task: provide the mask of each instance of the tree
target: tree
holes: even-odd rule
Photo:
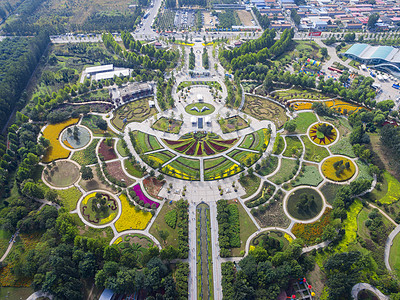
[[[164,243],[164,245],[166,241],[169,236],[169,234],[170,234],[168,230],[159,230],[158,232],[160,236],[161,240],[162,239]]]
[[[96,126],[100,129],[104,131],[106,131],[108,126],[107,127],[107,122],[101,118],[98,118],[96,122]]]
[[[82,166],[80,170],[80,171],[82,175],[82,179],[85,180],[89,180],[93,179],[93,173],[91,168],[86,166]]]
[[[320,51],[321,51],[321,55],[324,57],[327,57],[328,55],[328,51],[326,47],[322,47]]]
[[[293,132],[295,131],[297,127],[296,120],[292,119],[292,120],[287,121],[284,126],[284,129],[288,131],[289,132]]]
[[[367,27],[370,29],[375,29],[377,21],[378,21],[380,17],[378,13],[374,13],[370,15],[368,19]]]

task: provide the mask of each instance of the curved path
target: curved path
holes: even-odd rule
[[[129,234],[139,234],[144,235],[150,238],[161,251],[161,247],[162,249],[160,242],[152,235],[145,231],[141,230],[127,230],[123,231],[114,236],[115,237],[111,240],[110,245],[114,243],[119,237]]]
[[[385,246],[384,259],[386,268],[390,271],[392,271],[389,261],[391,246],[393,245],[393,241],[396,236],[400,231],[400,225],[398,225],[389,235],[387,240],[385,244]]]
[[[367,283],[359,283],[355,285],[354,285],[351,291],[351,296],[352,294],[353,299],[358,299],[358,293],[363,290],[368,290],[372,292],[381,300],[389,300],[389,297],[385,295],[379,290],[375,287]]]
[[[30,295],[26,300],[35,300],[39,298],[46,297],[50,299],[53,299],[53,296],[51,294],[44,292],[40,290],[38,291],[37,291]]]

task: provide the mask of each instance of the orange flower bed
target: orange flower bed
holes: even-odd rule
[[[42,160],[45,163],[47,163],[57,159],[68,158],[70,151],[64,148],[61,144],[59,140],[60,133],[67,127],[77,123],[79,119],[77,118],[73,118],[57,124],[50,124],[45,128],[43,132],[43,136],[50,141],[50,148],[44,156]]]
[[[311,110],[312,108],[312,104],[314,103],[310,102],[294,102],[296,103],[292,104],[293,109],[297,111],[300,110]]]
[[[321,238],[324,230],[326,226],[330,223],[331,217],[331,213],[332,209],[327,208],[324,213],[318,221],[311,223],[306,224],[302,223],[296,223],[293,227],[292,232],[296,237],[304,240],[307,245],[311,245],[315,243],[317,238]]]

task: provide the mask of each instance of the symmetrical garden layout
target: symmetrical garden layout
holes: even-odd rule
[[[296,112],[309,107],[301,102],[289,103],[296,111],[290,112],[276,100],[290,101],[290,94],[275,93],[275,100],[246,94],[242,112],[238,114],[211,97],[203,103],[195,103],[196,89],[214,88],[224,92],[224,84],[214,81],[209,85],[186,82],[178,84],[178,89],[187,93],[188,99],[179,104],[172,115],[167,111],[157,113],[157,108],[149,108],[147,99],[129,103],[108,114],[92,114],[53,125],[48,125],[42,129],[43,136],[50,140],[51,147],[42,160],[45,165],[42,176],[43,181],[66,199],[70,212],[77,215],[84,224],[96,229],[112,228],[112,243],[117,244],[144,239],[143,247],[156,246],[163,248],[170,245],[178,246],[177,207],[169,200],[189,199],[189,210],[193,212],[189,219],[189,228],[198,228],[193,232],[189,231],[189,248],[193,251],[191,268],[196,268],[190,280],[190,289],[200,298],[206,295],[219,295],[214,286],[219,285],[221,267],[217,259],[221,256],[246,256],[255,246],[279,241],[275,249],[285,249],[293,239],[302,238],[308,247],[304,251],[326,246],[318,243],[330,221],[334,194],[340,187],[360,178],[373,180],[364,162],[356,159],[349,141],[349,125],[347,119],[335,119],[320,117],[312,112]],[[227,206],[232,227],[228,245],[216,246],[221,234],[216,229],[216,198],[228,199]],[[200,130],[193,125],[193,117],[203,117],[203,113],[211,118],[211,124]],[[296,132],[287,132],[281,127],[288,119],[295,119],[297,124]],[[80,174],[81,167],[89,168],[93,175],[88,178]],[[107,120],[107,130],[97,127],[99,119]],[[339,101],[316,98],[315,101],[333,101],[336,106]],[[359,209],[357,200],[353,205],[355,209]],[[180,121],[173,117],[180,114]],[[191,92],[184,90],[191,86]]]

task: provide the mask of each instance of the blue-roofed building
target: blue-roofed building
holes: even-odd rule
[[[367,44],[355,44],[347,50],[343,55],[354,60],[359,61],[364,64],[373,66],[378,67],[385,68],[399,72],[400,70],[400,49],[389,46],[371,46]]]

